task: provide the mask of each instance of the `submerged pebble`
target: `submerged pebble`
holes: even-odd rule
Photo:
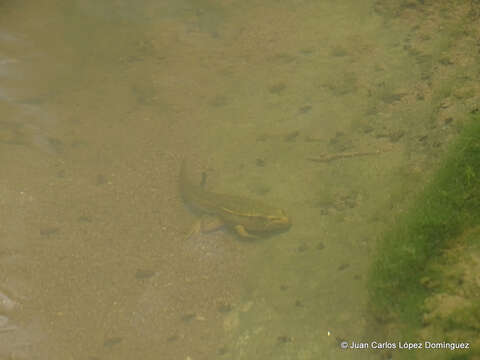
[[[13,310],[16,307],[17,303],[6,295],[0,291],[0,311],[9,312]]]

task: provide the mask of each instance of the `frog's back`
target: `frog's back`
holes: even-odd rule
[[[194,207],[205,212],[221,215],[225,212],[239,214],[253,214],[259,211],[266,212],[273,212],[277,209],[264,203],[263,202],[235,195],[223,194],[207,191],[199,184],[195,184],[190,178],[188,174],[186,161],[184,160],[181,165],[180,178],[180,190],[184,200]]]

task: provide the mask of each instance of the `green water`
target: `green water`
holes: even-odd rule
[[[397,4],[383,1],[271,1],[267,2],[211,1],[112,1],[90,1],[1,3],[0,8],[0,77],[0,164],[0,295],[6,296],[0,306],[0,357],[119,359],[371,359],[386,355],[381,351],[340,349],[342,341],[371,342],[382,334],[368,309],[367,274],[375,255],[377,242],[414,201],[446,155],[448,147],[479,102],[474,3],[402,1]],[[199,179],[204,172],[208,189],[257,199],[287,210],[294,222],[290,231],[257,241],[243,241],[226,229],[185,238],[197,217],[182,202],[177,189],[181,158],[187,157]]]

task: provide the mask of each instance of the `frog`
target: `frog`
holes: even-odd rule
[[[292,224],[290,216],[283,209],[267,204],[262,201],[241,196],[236,195],[224,194],[206,190],[203,180],[199,185],[192,181],[187,173],[187,168],[186,161],[182,160],[179,180],[180,188],[180,192],[185,203],[189,205],[199,212],[216,220],[218,226],[225,225],[233,230],[239,237],[254,239],[267,236],[276,233],[288,230]],[[197,229],[191,232],[192,233],[199,230],[197,225]]]

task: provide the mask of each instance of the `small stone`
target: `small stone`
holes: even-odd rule
[[[261,158],[257,158],[256,161],[256,166],[261,167],[265,167],[266,164],[265,159]]]
[[[4,293],[0,292],[0,310],[3,311],[7,312],[11,311],[16,307],[17,303],[6,295]]]

